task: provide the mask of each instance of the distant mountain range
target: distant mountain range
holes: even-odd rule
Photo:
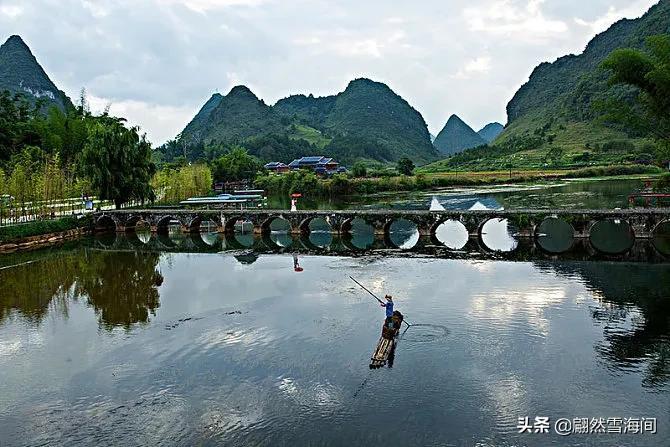
[[[487,144],[487,141],[460,118],[456,115],[452,115],[448,120],[444,127],[437,136],[433,143],[436,149],[442,154],[446,156],[455,154],[467,149]]]
[[[477,132],[486,142],[490,143],[494,141],[504,130],[504,126],[497,122],[487,124],[484,128],[483,128]]]
[[[70,99],[60,90],[52,82],[21,37],[13,35],[0,47],[0,91],[9,91],[13,93],[20,93],[35,101],[42,100],[45,108],[55,106],[62,110],[72,106]]]
[[[293,156],[308,155],[305,151],[324,154],[349,163],[357,159],[368,159],[383,162],[394,162],[403,157],[408,157],[416,163],[426,163],[437,159],[441,156],[432,146],[429,132],[423,117],[402,98],[391,90],[387,85],[367,79],[357,79],[349,83],[344,91],[336,95],[324,97],[296,95],[280,100],[273,106],[267,105],[245,86],[236,86],[225,96],[217,94],[211,97],[178,137],[179,144],[210,146],[220,144],[238,144],[248,148],[250,152],[269,162],[270,157],[283,156],[285,162]],[[304,140],[295,149],[289,141]],[[305,141],[314,147],[305,147]],[[277,150],[272,146],[281,146],[281,150]]]

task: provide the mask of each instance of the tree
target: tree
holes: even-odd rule
[[[126,128],[123,119],[103,115],[94,120],[88,129],[89,136],[80,157],[80,169],[83,174],[90,179],[92,188],[96,191],[99,198],[105,200],[113,200],[117,210],[123,204],[133,199],[142,201],[154,199],[154,194],[150,185],[150,181],[156,170],[151,157],[151,146],[144,136],[138,135],[139,127]]]
[[[367,176],[367,168],[363,162],[359,161],[352,166],[352,173],[354,177],[362,178]]]
[[[512,176],[512,170],[514,166],[511,162],[508,161],[505,165],[505,168],[509,170],[509,177],[511,180]]]
[[[413,170],[414,172],[415,167],[414,163],[408,158],[406,157],[402,157],[397,163],[397,171],[401,174],[411,176],[409,175],[413,175]]]
[[[215,160],[212,164],[212,174],[215,179],[221,181],[237,181],[250,179],[254,179],[256,175],[262,168],[260,161],[254,157],[248,154],[246,150],[240,147],[233,147],[230,152]]]
[[[670,35],[660,35],[647,38],[648,53],[635,49],[619,49],[612,52],[603,63],[602,67],[612,71],[610,84],[622,84],[634,87],[638,90],[635,108],[620,102],[610,105],[607,117],[615,121],[622,122],[631,128],[655,135],[660,142],[656,155],[659,161],[667,161],[670,156]]]

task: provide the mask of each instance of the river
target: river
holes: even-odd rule
[[[0,446],[31,445],[324,445],[575,446],[670,446],[670,263],[612,260],[584,261],[561,257],[525,257],[521,260],[474,257],[409,256],[410,252],[394,249],[361,252],[342,250],[301,250],[295,240],[276,234],[272,237],[291,247],[257,251],[227,246],[225,241],[197,246],[176,234],[164,245],[137,244],[138,238],[84,239],[55,248],[0,256]],[[390,292],[411,326],[400,337],[392,367],[372,371],[367,367],[380,335],[384,314],[378,303],[349,279],[350,274],[380,296]],[[594,433],[556,434],[555,422],[568,420],[577,433],[585,419]],[[507,190],[495,199],[506,207],[525,201],[523,192]],[[441,203],[448,208],[454,195],[437,193]],[[414,197],[399,197],[397,207],[412,201]],[[533,433],[521,433],[526,417]],[[477,200],[485,204],[489,193],[477,193]],[[543,433],[543,418],[549,418],[549,433]],[[218,238],[204,233],[203,242]],[[294,251],[301,269],[295,270]]]

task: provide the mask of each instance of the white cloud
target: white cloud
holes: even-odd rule
[[[491,69],[491,58],[488,56],[482,56],[475,59],[473,59],[467,62],[462,69],[457,72],[453,77],[457,79],[469,79],[472,75],[479,74],[483,74],[488,73]]]
[[[345,42],[335,46],[340,54],[346,56],[368,56],[377,58],[381,58],[382,45],[374,39],[365,39],[365,40],[350,42]]]
[[[590,34],[597,34],[603,32],[616,22],[624,18],[634,18],[643,15],[653,4],[657,3],[657,0],[644,0],[634,2],[622,8],[618,8],[611,5],[605,14],[590,21],[580,18],[575,18],[574,21],[579,25],[587,28]]]
[[[123,117],[127,119],[130,126],[139,126],[143,132],[147,132],[147,137],[151,142],[161,143],[175,137],[175,129],[182,129],[197,112],[197,108],[189,107],[177,107],[152,104],[145,102],[129,100],[116,101],[106,98],[89,95],[88,100],[92,113],[102,113],[108,106],[110,115]]]
[[[516,38],[531,42],[536,39],[564,33],[569,30],[567,24],[561,20],[547,18],[542,11],[542,5],[546,0],[528,0],[523,2],[508,0],[493,0],[479,6],[466,8],[464,14],[471,30],[479,32]],[[522,3],[521,7],[517,3]]]
[[[273,0],[163,0],[164,3],[178,4],[186,6],[187,8],[199,13],[205,13],[212,10],[237,6],[258,6]]]
[[[15,18],[19,16],[23,13],[23,8],[17,5],[13,4],[9,4],[7,5],[0,5],[0,14],[1,14],[10,18]]]

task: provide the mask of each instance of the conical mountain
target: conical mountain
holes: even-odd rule
[[[504,129],[503,125],[497,122],[493,122],[488,124],[483,128],[477,132],[477,133],[489,143],[491,143],[496,137],[502,133]]]
[[[246,86],[236,86],[226,95],[215,94],[209,99],[181,134],[181,141],[187,144],[222,142],[240,142],[248,138],[265,135],[282,130],[279,115],[261,100]]]
[[[345,91],[338,95],[332,110],[326,119],[325,126],[329,132],[347,137],[373,143],[387,154],[378,158],[387,158],[383,161],[395,161],[405,156],[417,163],[424,163],[439,158],[437,151],[432,147],[426,123],[420,113],[405,100],[384,84],[367,79],[357,79],[349,83]]]
[[[453,155],[467,149],[483,145],[488,142],[476,132],[456,115],[452,115],[436,138],[433,144],[438,151],[444,155]]]
[[[8,90],[12,93],[21,93],[34,101],[41,99],[45,102],[45,106],[55,106],[63,110],[73,105],[67,96],[55,86],[21,37],[13,34],[0,48],[0,91]]]

